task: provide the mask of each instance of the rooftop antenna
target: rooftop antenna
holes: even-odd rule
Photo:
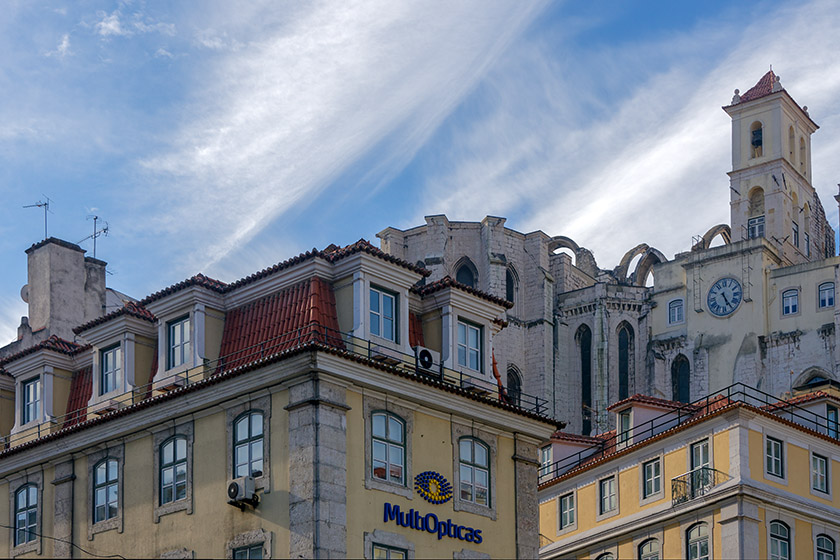
[[[107,236],[109,232],[109,226],[108,222],[105,222],[105,226],[101,229],[97,229],[97,223],[100,217],[96,215],[89,215],[87,219],[93,219],[93,233],[79,241],[77,244],[80,244],[85,241],[89,239],[93,239],[93,257],[96,258],[96,239],[101,235]]]
[[[23,208],[34,208],[32,207],[44,208],[44,222],[45,234],[44,239],[48,239],[48,211],[50,214],[49,208],[51,200],[44,195],[45,202],[40,200],[37,203],[23,206]]]

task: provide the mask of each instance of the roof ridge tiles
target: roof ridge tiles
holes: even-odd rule
[[[41,350],[48,350],[71,356],[75,355],[90,348],[90,344],[81,345],[61,338],[56,335],[51,335],[49,338],[36,344],[4,358],[0,359],[0,368],[27,355],[35,353]]]
[[[128,315],[154,323],[157,319],[155,315],[148,311],[144,306],[137,302],[127,301],[121,308],[87,322],[72,329],[75,334],[79,334],[93,327],[106,322],[123,315]]]
[[[483,291],[461,283],[447,275],[438,280],[422,286],[412,286],[411,291],[421,296],[421,298],[425,296],[447,288],[456,288],[506,308],[509,309],[513,307],[513,303],[505,299],[493,295]]]

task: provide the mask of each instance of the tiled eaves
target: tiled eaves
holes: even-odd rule
[[[797,423],[786,419],[768,411],[743,402],[731,401],[722,406],[711,408],[710,412],[700,415],[695,418],[624,449],[610,453],[569,471],[558,477],[539,485],[538,489],[543,490],[596,467],[616,459],[689,428],[702,422],[721,415],[729,411],[741,408],[750,411],[831,443],[838,446],[838,440]]]
[[[546,416],[518,409],[513,406],[490,398],[482,397],[464,389],[425,377],[412,375],[396,367],[392,366],[317,342],[311,342],[230,370],[227,370],[163,394],[151,397],[126,407],[66,427],[36,439],[0,451],[0,461],[4,458],[53,441],[71,434],[150,407],[225,381],[303,353],[320,351],[328,353],[423,384],[433,386],[464,397],[552,425],[559,423]]]
[[[133,302],[127,302],[123,307],[112,312],[97,318],[82,325],[73,328],[73,332],[77,335],[93,327],[104,323],[123,315],[129,315],[152,323],[156,323],[156,317],[141,305]]]
[[[366,240],[362,239],[352,244],[341,248],[332,245],[323,250],[313,249],[259,271],[228,284],[224,282],[199,274],[154,293],[141,300],[138,305],[143,306],[181,290],[193,286],[201,286],[221,294],[228,293],[256,281],[314,258],[320,258],[328,262],[333,263],[352,255],[360,253],[366,253],[426,277],[432,272],[389,254],[374,246]]]
[[[23,357],[37,352],[41,350],[48,350],[70,356],[76,355],[90,348],[90,345],[81,345],[62,339],[54,334],[47,339],[27,348],[0,360],[0,368]]]
[[[683,409],[687,411],[693,411],[699,408],[695,405],[653,397],[641,394],[635,394],[606,407],[609,412],[629,403],[637,403],[672,409]]]
[[[421,298],[426,296],[448,288],[455,288],[510,310],[515,304],[506,300],[458,282],[449,276],[446,276],[438,280],[424,286],[415,286],[411,288],[411,291],[421,296]]]

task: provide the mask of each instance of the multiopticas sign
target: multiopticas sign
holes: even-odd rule
[[[407,512],[400,512],[400,506],[384,503],[384,522],[394,521],[400,526],[420,531],[425,531],[431,534],[436,534],[440,541],[444,536],[478,544],[483,541],[481,530],[455,524],[450,518],[443,522],[434,513],[422,514],[413,508]]]

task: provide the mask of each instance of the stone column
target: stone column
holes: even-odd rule
[[[513,456],[515,471],[515,490],[516,536],[517,558],[537,558],[539,549],[539,514],[537,490],[538,482],[538,463],[537,445],[535,441],[527,441],[518,434],[515,437],[515,451]]]
[[[55,487],[53,536],[55,537],[53,554],[57,558],[72,558],[72,548],[70,544],[73,540],[73,497],[75,476],[74,472],[74,460],[70,460],[55,465],[55,479],[51,482]]]
[[[308,379],[290,388],[290,403],[286,408],[289,413],[290,546],[289,558],[329,558],[346,556],[346,411],[350,409],[346,404],[346,389],[319,378],[314,372]]]
[[[735,502],[722,507],[720,519],[722,552],[722,558],[759,558],[759,528],[758,505],[745,501],[739,495]]]

